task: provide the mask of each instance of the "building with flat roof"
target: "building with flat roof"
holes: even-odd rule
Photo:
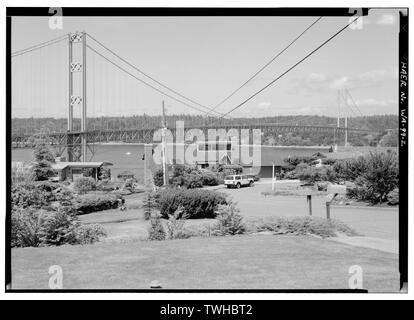
[[[84,176],[84,172],[87,170],[90,170],[90,176],[96,180],[98,180],[100,175],[100,171],[103,166],[112,166],[113,164],[109,162],[101,161],[103,162],[57,162],[52,164],[52,168],[58,172],[58,177],[59,181],[69,180],[74,181],[78,178]]]

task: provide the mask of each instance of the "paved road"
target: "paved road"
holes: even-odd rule
[[[376,239],[382,239],[378,243],[379,248],[383,247],[387,242],[387,251],[398,252],[398,208],[376,208],[370,207],[332,206],[331,211],[331,217],[343,221],[353,228],[360,234],[366,237]],[[247,218],[270,216],[288,216],[286,217],[307,215],[307,203],[306,196],[265,196],[260,193],[271,190],[270,184],[265,182],[255,184],[253,188],[229,189],[221,187],[217,190],[227,193],[237,202],[242,214]],[[322,217],[326,217],[326,197],[322,196],[312,196],[313,216]]]

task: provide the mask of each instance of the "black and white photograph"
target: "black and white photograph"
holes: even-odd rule
[[[408,248],[408,7],[323,8],[163,7],[115,7],[111,7],[6,7],[6,115],[5,238],[6,292],[131,292],[152,294],[168,292],[208,293],[259,292],[407,293]],[[211,309],[180,311],[220,314],[220,307],[211,305]],[[178,310],[166,308],[159,311],[174,314]],[[241,315],[251,311],[247,308],[235,310]]]

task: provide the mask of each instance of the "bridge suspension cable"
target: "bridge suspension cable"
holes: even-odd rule
[[[13,52],[12,52],[11,56],[14,57],[28,53],[42,48],[48,46],[58,43],[68,38],[68,34],[61,36],[54,39],[49,40],[30,47]]]
[[[349,97],[354,107],[359,113],[361,116],[365,116],[363,114],[355,102],[355,101],[351,95],[348,89],[346,88],[345,87],[346,96],[344,93],[343,96],[345,101],[348,106],[349,106],[348,101],[347,102],[346,98]]]
[[[332,40],[336,37],[346,29],[352,24],[356,22],[360,17],[360,15],[343,27],[330,37],[300,60],[290,67],[276,78],[259,90],[257,91],[252,95],[226,113],[222,116],[220,118],[228,115],[236,110],[245,104],[259,94],[271,86],[288,73],[300,64],[306,60],[315,53]]]
[[[241,85],[226,97],[211,110],[214,111],[229,99],[241,89],[245,86],[259,74],[271,64],[290,47],[298,40],[310,29],[318,22],[323,18],[319,17],[301,33],[294,39],[283,49],[279,52],[270,60],[256,72],[247,80]],[[210,111],[207,115],[211,112],[211,111]]]
[[[109,52],[123,62],[132,68],[162,87],[172,92],[180,97],[197,105],[198,106],[208,110],[207,112],[213,112],[220,116],[224,114],[214,111],[213,108],[208,107],[186,96],[157,80],[153,77],[139,68],[134,65],[106,46],[101,42],[94,37],[87,33],[87,36]],[[180,100],[174,99],[175,100],[182,103]],[[202,110],[201,111],[201,112],[206,113],[206,111]],[[152,86],[151,86],[154,90],[156,88]],[[188,106],[190,105],[186,104],[184,105]],[[158,90],[156,90],[160,92],[162,91]],[[147,82],[141,81],[145,83]],[[199,110],[200,112],[200,109],[196,109]]]
[[[165,92],[145,81],[139,78],[115,62],[105,56],[87,44],[86,47],[104,59],[111,64],[127,74],[135,79],[140,82],[147,86],[171,99],[184,105],[195,110],[200,112],[205,113],[205,110],[203,110],[187,103]]]

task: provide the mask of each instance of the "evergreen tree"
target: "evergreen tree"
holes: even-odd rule
[[[35,145],[34,154],[34,165],[32,170],[33,176],[33,180],[38,181],[44,181],[51,177],[55,174],[55,170],[52,169],[51,164],[55,162],[53,154],[47,144],[42,140],[37,140]]]

